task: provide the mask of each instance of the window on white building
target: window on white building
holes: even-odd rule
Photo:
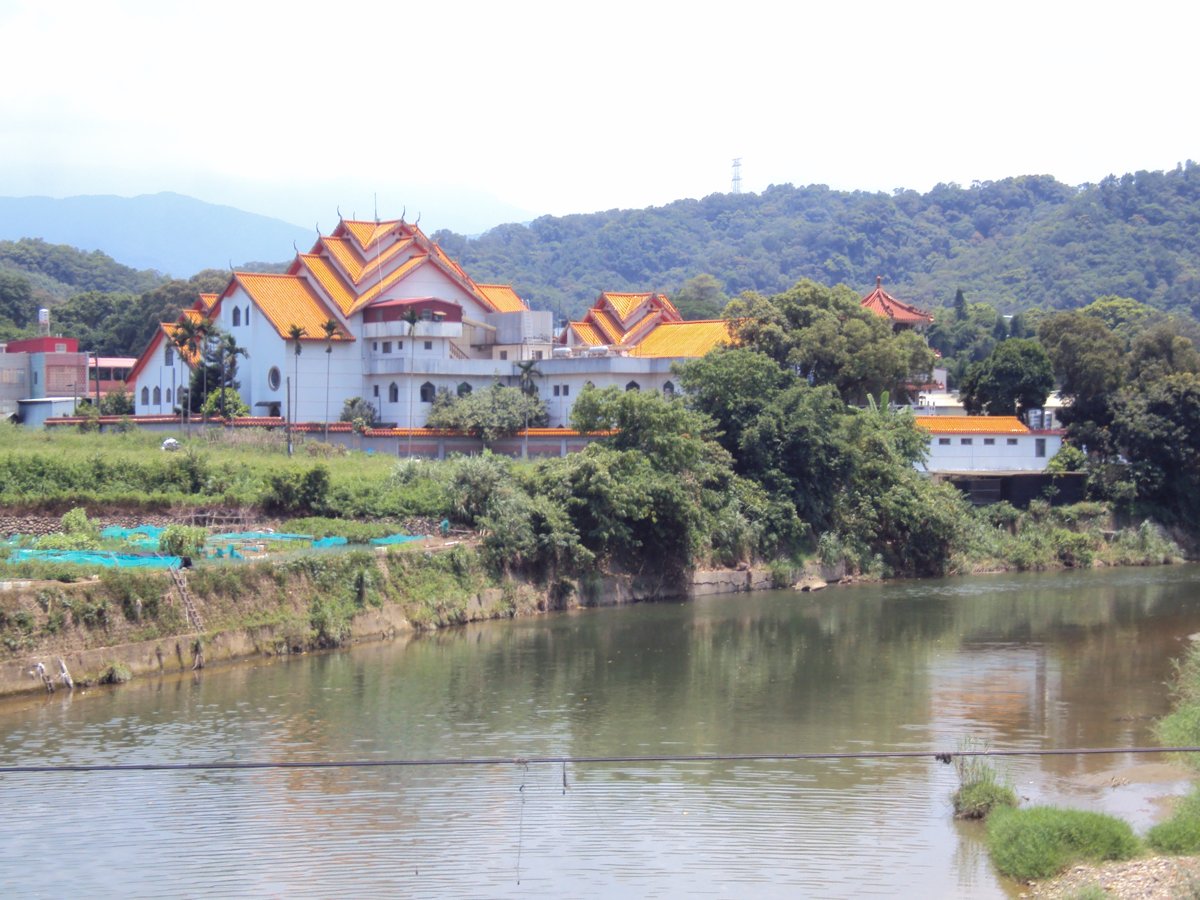
[[[168,388],[165,393],[165,401],[169,406],[172,402],[172,389]]]
[[[460,397],[466,396],[472,392],[472,386],[466,382],[461,382],[457,388],[457,395]]]
[[[392,342],[388,341],[384,341],[382,347],[382,351],[384,354],[388,354],[392,353]]]
[[[499,360],[508,360],[508,350],[500,350],[499,353]]]
[[[278,367],[271,367],[268,372],[267,379],[269,389],[273,391],[278,390],[281,384],[281,373]]]
[[[424,350],[432,350],[433,345],[432,341],[426,340],[428,341],[424,341]]]
[[[162,399],[161,391],[159,387],[155,387],[153,391],[153,405],[161,405]]]
[[[995,444],[995,438],[984,438],[983,442],[985,446],[991,446]]]
[[[630,381],[625,387],[625,391],[640,391],[640,385],[635,381]]]
[[[141,404],[145,406],[149,405],[150,401],[150,395],[148,387],[143,387],[141,391]]]
[[[389,385],[388,392],[388,397],[389,403],[398,403],[399,391],[398,386],[394,381]]]
[[[1008,446],[1015,446],[1019,443],[1017,438],[1006,438],[1006,442]]]
[[[947,446],[951,444],[951,439],[947,437],[942,437],[944,438],[939,438],[938,443],[943,446]]]
[[[379,386],[377,385],[373,385],[373,396],[375,397],[379,397]]]
[[[562,396],[566,397],[570,395],[570,385],[565,383],[562,387]]]
[[[235,306],[232,312],[232,327],[240,327],[241,323],[241,309]]]
[[[1035,457],[1040,458],[1044,458],[1046,455],[1046,438],[1037,438],[1035,441]]]
[[[533,352],[533,360],[541,360],[544,358],[543,351],[537,350]]]
[[[163,363],[164,367],[173,367],[174,361],[174,347],[168,343],[164,348],[164,352]]]
[[[561,395],[561,389],[560,385],[553,385],[553,396],[557,397]]]
[[[960,438],[960,445],[973,445],[973,439],[971,438]]]
[[[436,391],[435,387],[431,382],[426,382],[420,386],[420,401],[424,403],[431,403],[435,400]]]
[[[669,398],[675,396],[675,387],[672,381],[667,381],[663,386],[662,392],[665,397]]]

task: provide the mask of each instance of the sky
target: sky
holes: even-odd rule
[[[888,191],[1046,173],[1074,186],[1130,171],[1168,169],[1200,154],[1200,120],[1193,108],[1197,8],[1183,3],[959,2],[626,2],[377,2],[106,0],[0,0],[0,84],[0,196],[136,195],[170,190],[328,232],[341,216],[417,219],[428,233],[444,227],[472,235],[499,223],[617,208],[640,208],[732,190],[732,159],[741,158],[741,190],[755,193],[772,184],[825,184],[841,190]]]

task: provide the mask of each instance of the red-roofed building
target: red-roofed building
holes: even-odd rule
[[[877,276],[876,288],[861,299],[861,306],[892,322],[894,329],[909,328],[923,328],[933,323],[933,316],[927,312],[895,298],[882,288],[882,276]]]

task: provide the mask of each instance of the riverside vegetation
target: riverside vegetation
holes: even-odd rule
[[[1086,811],[1041,806],[1019,809],[1015,795],[988,760],[975,756],[962,756],[954,758],[960,786],[952,798],[956,816],[987,819],[987,845],[993,863],[1002,874],[1021,881],[1054,877],[1075,864],[1127,860],[1148,854],[1200,855],[1200,786],[1176,802],[1170,816],[1150,829],[1140,840],[1127,823],[1115,817]],[[1200,644],[1194,644],[1177,665],[1174,681],[1175,709],[1156,726],[1157,737],[1167,746],[1200,746]],[[1184,754],[1180,761],[1194,770],[1200,770],[1200,761],[1195,754]]]

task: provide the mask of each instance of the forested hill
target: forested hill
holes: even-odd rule
[[[1190,162],[1168,172],[1137,172],[1074,188],[1047,176],[1024,176],[969,186],[939,185],[927,193],[900,190],[893,194],[835,191],[823,186],[772,186],[760,194],[715,194],[700,200],[681,200],[662,207],[537,219],[528,225],[504,225],[471,240],[443,230],[434,236],[479,281],[511,281],[534,306],[575,317],[603,290],[676,292],[690,277],[711,272],[731,296],[749,288],[768,294],[785,290],[803,277],[827,284],[843,282],[865,293],[882,274],[891,293],[922,306],[948,306],[960,287],[972,301],[988,302],[1003,312],[1082,306],[1105,294],[1130,297],[1162,309],[1200,315],[1200,165]]]
[[[23,277],[29,281],[42,302],[50,304],[84,291],[117,291],[140,293],[165,283],[168,278],[152,270],[137,270],[119,263],[101,251],[86,252],[66,245],[48,243],[41,239],[26,238],[16,241],[0,240],[0,274],[7,270],[11,275]]]

